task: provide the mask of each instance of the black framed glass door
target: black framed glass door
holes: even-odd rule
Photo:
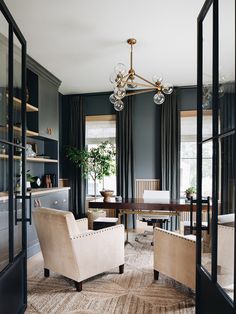
[[[26,237],[25,186],[25,149],[26,85],[26,42],[3,1],[0,1],[0,110],[0,217],[0,313],[23,313],[26,307],[27,301],[26,260]]]
[[[235,85],[235,0],[207,0],[204,5],[198,17],[198,122],[197,139],[198,143],[197,152],[197,196],[198,200],[197,223],[197,276],[196,299],[196,312],[200,314],[217,313],[235,313],[236,307],[236,290],[235,241],[236,237],[235,228],[236,184],[236,144],[235,124],[236,118]],[[211,153],[211,209],[209,235],[201,228],[203,223],[201,203],[204,180],[204,161],[203,157],[206,150]],[[211,119],[211,130],[206,130],[204,121],[207,117]]]

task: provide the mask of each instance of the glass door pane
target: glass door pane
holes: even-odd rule
[[[235,0],[228,0],[226,5],[225,1],[221,0],[219,2],[219,72],[219,116],[219,129],[220,133],[226,132],[230,130],[235,127]]]
[[[220,285],[233,300],[234,282],[234,243],[235,221],[235,158],[234,154],[235,146],[235,134],[227,136],[220,139],[220,160],[219,169],[220,173],[219,184],[219,201],[218,232],[218,250],[217,273],[217,280]]]
[[[225,1],[221,0],[219,2],[219,89],[219,133],[228,133],[219,140],[219,203],[219,212],[217,229],[218,231],[218,250],[217,273],[217,280],[219,284],[233,301],[234,295],[234,244],[235,222],[235,135],[234,131],[235,125],[235,0],[227,0],[227,6]]]
[[[22,51],[21,44],[15,34],[13,37],[13,60],[14,58],[13,67],[13,125],[14,143],[18,145],[22,145],[22,116],[21,118],[22,103],[21,98],[22,100]],[[14,154],[16,155],[20,155],[20,148],[18,149],[16,145]]]
[[[22,250],[22,222],[18,220],[22,218],[22,199],[18,198],[22,195],[22,183],[23,179],[22,172],[22,149],[23,151],[22,142],[22,49],[21,44],[14,33],[13,40],[13,97],[13,122],[14,146],[13,169],[13,189],[15,193],[14,196],[13,208],[14,214],[14,256],[18,255]]]
[[[212,137],[212,97],[212,91],[213,93],[212,87],[213,79],[212,81],[213,51],[213,43],[212,38],[213,28],[212,30],[213,24],[213,10],[211,6],[205,19],[203,23],[203,86],[202,93],[203,101],[202,106],[203,110],[202,115],[202,124],[203,140]]]
[[[21,155],[19,156],[14,156],[13,167],[13,174],[14,182],[13,180],[14,190],[15,191],[14,196],[13,208],[14,216],[14,256],[15,256],[21,252],[22,248],[22,222],[17,220],[22,218],[22,199],[18,199],[17,196],[21,196],[22,194],[22,179],[23,181],[22,174],[22,166]],[[20,159],[17,158],[19,157]]]
[[[8,53],[9,49],[8,48],[8,24],[5,19],[5,18],[0,11],[0,27],[1,31],[0,36],[0,62],[1,66],[0,77],[0,139],[7,140],[8,140]],[[0,155],[5,155],[6,153],[6,148],[4,143],[0,143]]]
[[[204,200],[208,197],[212,198],[212,178],[213,172],[212,174],[213,169],[212,140],[202,143],[202,195]],[[202,252],[201,259],[202,257],[201,263],[204,268],[211,274],[212,257],[211,253],[212,245],[211,223],[212,221],[212,208],[210,205],[210,213],[209,218],[205,206],[202,211],[202,226],[203,228],[209,225],[209,230],[202,230]]]
[[[0,271],[6,267],[8,265],[9,261],[9,213],[8,209],[9,199],[8,191],[9,181],[8,171],[9,163],[9,159],[4,157],[5,158],[0,158],[0,174],[1,172],[0,181],[0,198],[1,196],[0,205]],[[5,147],[7,151],[8,147],[5,143]]]

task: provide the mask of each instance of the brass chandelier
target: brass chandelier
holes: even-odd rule
[[[165,100],[165,94],[171,94],[173,91],[173,84],[169,83],[162,83],[162,77],[157,75],[153,75],[152,82],[144,78],[136,73],[133,67],[133,45],[135,45],[137,41],[133,38],[131,38],[126,41],[131,46],[130,53],[130,68],[127,73],[126,66],[122,63],[119,63],[115,66],[114,71],[110,76],[110,82],[113,84],[114,90],[113,94],[110,95],[109,99],[112,104],[114,104],[114,108],[116,111],[120,111],[124,109],[124,103],[122,100],[124,97],[148,92],[155,91],[156,92],[153,98],[154,103],[161,105]],[[143,88],[139,90],[131,91],[136,88]]]

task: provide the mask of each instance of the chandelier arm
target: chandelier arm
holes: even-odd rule
[[[126,97],[130,96],[144,93],[148,92],[155,91],[155,89],[147,89],[139,91],[128,93],[127,92]]]
[[[130,74],[131,73],[127,73],[124,77],[123,75],[122,82],[123,80],[124,79],[129,78]]]
[[[123,77],[122,82],[122,83],[127,84],[130,77],[130,74],[127,74],[127,75]],[[124,79],[126,80],[123,80]]]
[[[142,80],[155,87],[156,89],[156,85],[153,83],[147,80],[141,76],[135,73],[135,76]]]
[[[150,83],[149,85],[136,82],[129,82],[130,85],[136,85],[134,86],[138,85],[136,86],[151,88]],[[156,88],[157,90],[157,87]]]

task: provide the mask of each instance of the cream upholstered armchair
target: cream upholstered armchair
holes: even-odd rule
[[[168,276],[185,285],[190,288],[195,289],[195,279],[196,257],[196,240],[195,236],[184,236],[173,232],[158,228],[154,228],[154,279],[158,281],[159,272]]]
[[[44,261],[44,275],[48,278],[50,270],[58,273],[73,280],[74,280],[77,291],[82,291],[82,281],[98,274],[119,266],[120,273],[124,272],[124,229],[123,225],[119,225],[95,231],[88,229],[88,223],[87,218],[76,220],[71,212],[45,208],[38,208],[33,214],[36,228]]]

